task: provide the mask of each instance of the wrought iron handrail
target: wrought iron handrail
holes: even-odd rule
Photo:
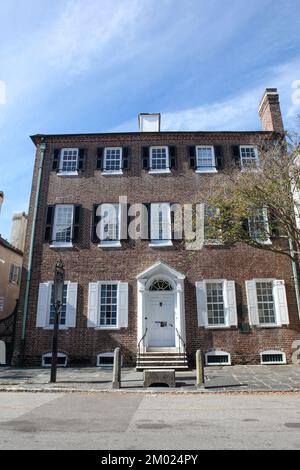
[[[149,328],[146,328],[144,334],[140,340],[138,344],[138,350],[140,356],[140,346],[142,342],[146,336],[148,329]]]
[[[179,339],[179,355],[180,353],[180,343],[182,342],[184,350],[185,353],[186,349],[186,345],[185,342],[183,338],[180,334],[177,328],[176,327],[176,332]]]

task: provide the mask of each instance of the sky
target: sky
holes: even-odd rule
[[[257,107],[266,87],[278,87],[286,129],[294,129],[300,109],[300,0],[166,0],[0,0],[0,189],[6,194],[0,217],[0,234],[9,239],[12,213],[28,210],[35,150],[29,136],[38,133],[69,133],[137,131],[137,113],[142,112],[161,112],[163,130],[260,130]]]

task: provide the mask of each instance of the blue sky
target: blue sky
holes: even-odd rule
[[[37,133],[55,133],[125,131],[137,131],[137,112],[162,112],[162,130],[254,130],[260,128],[257,110],[258,103],[266,87],[278,87],[286,128],[292,128],[300,111],[299,89],[300,85],[300,7],[299,0],[148,0],[0,0],[0,190],[5,191],[5,199],[0,218],[0,233],[9,238],[12,211],[27,211],[35,149],[28,136]]]

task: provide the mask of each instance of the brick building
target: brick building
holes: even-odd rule
[[[293,341],[300,338],[300,329],[291,264],[288,258],[241,244],[229,247],[215,244],[204,238],[200,249],[186,250],[180,240],[175,240],[170,207],[174,204],[190,204],[196,200],[202,188],[208,187],[211,179],[234,162],[242,166],[259,160],[258,145],[263,139],[272,140],[283,132],[283,127],[277,89],[267,89],[259,109],[263,131],[211,132],[160,132],[160,115],[139,115],[140,132],[61,135],[36,135],[31,138],[37,148],[31,195],[22,286],[23,298],[21,302],[17,326],[15,362],[22,356],[26,365],[49,363],[53,324],[51,298],[54,263],[61,258],[65,267],[65,288],[59,339],[60,360],[69,364],[104,365],[110,363],[112,352],[117,345],[121,347],[124,364],[136,365],[138,344],[141,355],[139,364],[141,368],[160,362],[186,367],[185,352],[191,365],[196,349],[205,351],[207,363],[258,363],[262,361],[290,362]],[[127,229],[134,218],[134,204],[141,204],[147,209],[147,223],[143,213],[140,236],[136,241],[128,237]],[[119,196],[128,198],[125,204],[119,204]],[[273,237],[268,243],[283,243]],[[106,222],[99,231],[99,222]],[[26,276],[29,289],[25,287]]]

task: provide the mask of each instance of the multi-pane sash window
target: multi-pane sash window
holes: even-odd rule
[[[11,266],[9,278],[9,282],[19,285],[21,280],[21,267],[14,264],[11,264]]]
[[[62,149],[61,153],[60,166],[60,172],[63,173],[73,173],[77,171],[78,169],[78,149],[74,149],[70,148],[71,149]]]
[[[100,326],[113,327],[117,326],[117,320],[118,298],[117,300],[118,294],[118,288],[117,284],[102,284],[100,287]]]
[[[57,205],[55,209],[55,216],[53,232],[53,242],[57,244],[72,244],[72,237],[73,215],[73,209],[74,209],[73,205]]]
[[[66,315],[67,299],[67,295],[68,285],[64,283],[63,296],[63,300],[60,313],[60,325],[65,327],[66,323]],[[54,325],[55,319],[55,315],[54,300],[53,295],[54,297],[54,291],[53,286],[52,284],[51,293],[51,302],[49,320],[49,326],[50,326]]]
[[[105,148],[104,168],[104,172],[119,172],[122,168],[122,148],[120,147],[114,147],[110,148]]]
[[[207,305],[208,325],[224,325],[225,323],[224,307],[223,288],[223,282],[206,282]]]
[[[159,243],[157,244],[166,243],[171,243],[171,209],[169,203],[155,203],[151,205],[151,243]]]
[[[169,169],[169,160],[168,147],[151,147],[150,150],[150,170],[157,171],[165,171]]]
[[[264,282],[256,282],[257,306],[258,306],[259,324],[275,324],[276,320],[274,300],[273,293],[273,285],[272,281]]]
[[[240,147],[240,151],[241,163],[242,167],[253,166],[257,166],[258,162],[258,157],[257,148],[254,146],[242,146]]]
[[[198,146],[196,147],[197,163],[197,170],[200,171],[212,171],[216,170],[216,165],[215,161],[214,148],[213,146]]]
[[[268,218],[266,209],[257,209],[253,215],[248,219],[249,227],[249,233],[251,237],[259,242],[264,243],[270,243]]]
[[[101,219],[100,222],[101,226],[100,233],[100,243],[113,242],[118,242],[120,239],[120,221],[119,223],[120,215],[120,209],[119,204],[101,204],[100,215]]]

